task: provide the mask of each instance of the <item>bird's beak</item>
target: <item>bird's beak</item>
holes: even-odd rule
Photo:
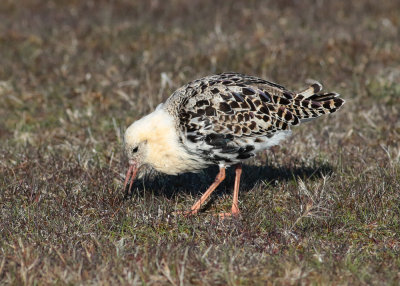
[[[131,180],[128,191],[129,193],[132,186],[134,180],[137,174],[138,169],[138,164],[134,162],[135,163],[131,163],[127,172],[126,175],[124,186],[124,190],[126,190],[126,187],[130,179],[132,179]]]

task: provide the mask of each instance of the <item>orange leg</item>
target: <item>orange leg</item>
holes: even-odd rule
[[[242,165],[240,164],[239,163],[236,167],[235,174],[236,172],[234,190],[233,199],[232,210],[231,210],[233,215],[237,215],[240,213],[238,205],[238,200],[239,190],[240,180],[242,172]]]
[[[191,208],[191,210],[186,214],[195,214],[200,210],[201,206],[207,199],[211,194],[225,178],[225,167],[221,167],[219,172],[215,179],[214,183],[212,184],[202,196]]]
[[[241,164],[237,164],[236,166],[235,173],[236,173],[235,180],[233,198],[233,202],[232,204],[231,213],[221,213],[218,215],[222,218],[224,218],[231,215],[236,216],[240,214],[240,211],[238,205],[238,199],[239,191],[240,179],[242,171],[242,166]]]

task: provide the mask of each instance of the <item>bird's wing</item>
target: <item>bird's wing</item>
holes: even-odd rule
[[[291,125],[297,125],[304,119],[317,117],[323,114],[333,112],[342,105],[344,100],[337,98],[337,94],[317,94],[321,88],[320,84],[315,83],[306,90],[297,94],[288,90],[282,86],[259,78],[235,73],[225,73],[196,80],[177,90],[166,103],[169,107],[174,106],[179,123],[179,127],[183,137],[198,148],[204,147],[206,150],[210,146],[222,153],[238,153],[242,157],[250,157],[258,140],[261,144],[281,131],[289,130]]]

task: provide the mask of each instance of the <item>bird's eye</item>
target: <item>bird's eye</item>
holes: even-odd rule
[[[138,147],[136,147],[132,149],[132,153],[136,153],[138,151]]]

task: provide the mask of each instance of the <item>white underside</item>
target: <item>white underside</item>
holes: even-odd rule
[[[290,130],[286,130],[284,131],[278,131],[273,137],[264,139],[267,141],[260,143],[255,143],[255,152],[259,152],[267,149],[273,146],[279,145],[281,141],[282,141],[292,134]]]

